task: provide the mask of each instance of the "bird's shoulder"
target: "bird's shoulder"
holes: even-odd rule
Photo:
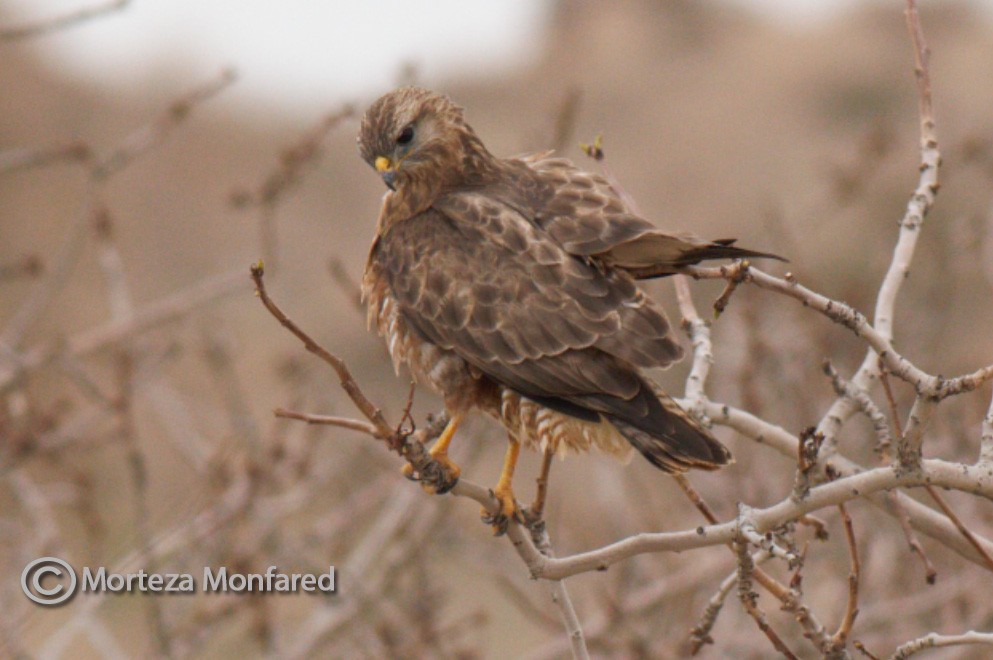
[[[659,231],[656,226],[633,211],[623,197],[603,175],[581,169],[568,159],[546,152],[509,160],[529,172],[530,185],[518,185],[524,194],[521,201],[535,224],[545,231],[571,254],[582,256],[593,256],[606,253],[613,247]]]

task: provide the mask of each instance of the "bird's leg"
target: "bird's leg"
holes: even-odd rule
[[[512,517],[519,522],[523,521],[520,510],[516,502],[512,488],[512,480],[520,450],[520,444],[515,437],[509,436],[509,443],[500,477],[497,484],[492,491],[494,496],[498,500],[500,505],[498,510],[492,514],[485,508],[482,513],[482,520],[488,524],[492,525],[495,535],[503,535],[506,531]]]
[[[537,488],[535,498],[531,506],[525,508],[521,511],[525,524],[531,527],[540,522],[543,516],[543,511],[548,490],[548,484],[550,471],[554,454],[554,450],[549,446],[544,450],[540,474],[536,480]]]
[[[462,419],[462,415],[454,414],[437,440],[428,451],[432,461],[419,476],[411,464],[404,465],[403,472],[404,476],[420,481],[425,490],[434,494],[442,494],[451,490],[458,481],[461,471],[458,465],[453,462],[448,456],[448,448]]]

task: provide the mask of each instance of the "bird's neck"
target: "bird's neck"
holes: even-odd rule
[[[484,187],[499,179],[505,166],[502,160],[493,156],[471,130],[466,130],[460,134],[456,158],[461,166],[456,168],[444,168],[444,175],[410,176],[398,190],[387,196],[382,218],[388,218],[393,222],[412,217],[428,209],[441,197],[454,191]]]

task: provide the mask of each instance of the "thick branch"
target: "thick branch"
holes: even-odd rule
[[[932,633],[926,636],[906,643],[897,648],[889,660],[903,660],[925,649],[965,645],[986,645],[993,646],[993,633],[984,633],[972,631],[957,635],[940,635],[936,633]]]
[[[910,473],[889,467],[880,467],[827,483],[812,489],[808,497],[800,502],[785,500],[768,508],[751,510],[750,518],[759,534],[765,533],[797,519],[806,513],[898,487],[920,486],[928,483],[938,486],[961,490],[993,499],[993,477],[983,469],[935,460],[925,460],[920,472]],[[560,579],[583,572],[605,569],[616,562],[640,554],[660,552],[674,552],[729,543],[739,534],[739,521],[729,521],[722,524],[684,531],[664,533],[641,533],[596,550],[558,559],[539,558],[529,563],[532,576],[549,579]]]
[[[868,497],[871,501],[899,519],[901,512],[890,507],[887,497],[898,502],[901,509],[905,510],[909,521],[913,528],[943,544],[970,561],[986,568],[986,562],[962,536],[947,518],[898,491],[893,491],[885,496],[876,495]],[[759,443],[771,447],[780,453],[791,458],[797,455],[797,438],[782,428],[764,421],[744,411],[722,404],[707,402],[706,413],[716,424],[728,426]],[[839,455],[831,456],[829,463],[836,474],[846,477],[864,471],[864,467]],[[986,539],[976,538],[988,552],[993,552],[993,543]]]

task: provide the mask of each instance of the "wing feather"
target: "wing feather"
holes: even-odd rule
[[[459,193],[440,200],[433,208],[392,226],[380,239],[375,254],[408,325],[432,343],[454,351],[481,372],[525,394],[536,397],[587,400],[605,412],[611,412],[610,397],[632,402],[643,386],[635,367],[667,366],[683,355],[661,310],[621,272],[605,272],[568,252],[510,207],[479,194]]]
[[[735,247],[732,240],[709,241],[687,232],[665,232],[631,211],[604,177],[579,170],[569,160],[546,155],[523,160],[546,185],[533,187],[534,194],[526,202],[533,220],[571,254],[596,258],[606,264],[631,271],[637,279],[673,274],[679,267],[694,264],[706,259],[758,257],[785,260],[777,255]]]

